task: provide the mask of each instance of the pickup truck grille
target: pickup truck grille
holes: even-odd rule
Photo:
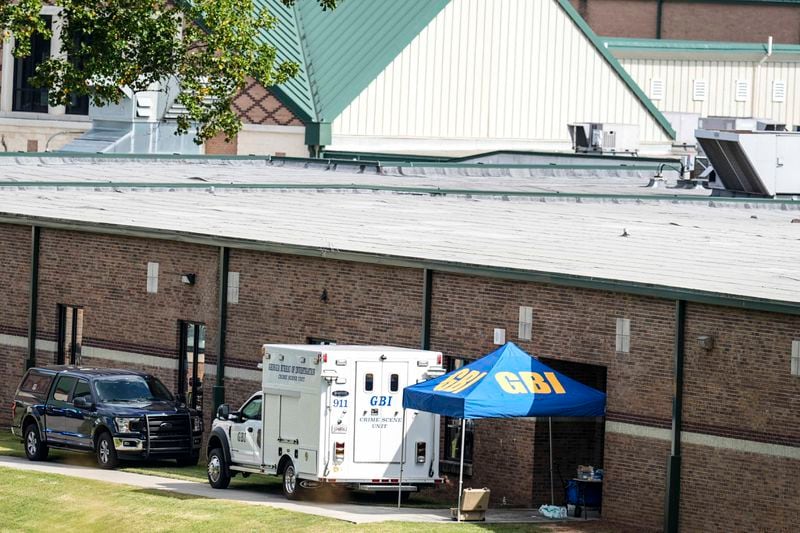
[[[147,416],[147,433],[149,445],[149,449],[151,453],[186,450],[191,449],[191,421],[189,415],[159,415],[155,416]]]

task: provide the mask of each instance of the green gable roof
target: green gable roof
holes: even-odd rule
[[[292,60],[301,65],[301,74],[287,83],[275,88],[275,93],[305,121],[320,122],[331,122],[349,105],[430,22],[447,5],[449,0],[344,0],[334,11],[323,11],[316,0],[298,0],[293,7],[287,7],[279,0],[256,0],[257,4],[267,7],[280,21],[277,29],[264,34],[265,40],[277,47],[279,60]]]
[[[283,84],[272,89],[281,100],[300,118],[304,121],[310,121],[314,116],[314,108],[308,73],[305,64],[305,59],[294,9],[285,5],[279,0],[254,0],[254,4],[261,9],[266,8],[270,13],[278,18],[278,23],[275,28],[267,32],[263,32],[261,38],[277,48],[277,62],[292,61],[300,65],[300,71],[297,76]]]

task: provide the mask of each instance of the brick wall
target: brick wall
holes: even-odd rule
[[[29,226],[21,226],[0,224],[0,284],[0,333],[23,335],[27,334],[30,272],[31,230]]]
[[[237,138],[235,137],[227,141],[224,134],[221,133],[210,139],[205,142],[205,155],[237,155],[238,145]]]
[[[800,317],[696,305],[690,305],[687,314],[685,377],[685,419],[686,429],[754,440],[785,443],[800,447],[800,377],[790,375],[791,340],[800,339]],[[699,335],[712,335],[715,340],[714,348],[709,351],[702,349],[696,340]]]
[[[419,346],[422,311],[422,273],[418,270],[386,267],[296,256],[288,256],[236,250],[231,253],[230,271],[240,273],[239,303],[230,305],[228,312],[228,338],[227,353],[229,364],[249,368],[260,361],[260,348],[265,343],[305,343],[308,337],[326,338],[341,344],[387,344],[414,348]],[[327,303],[321,300],[323,290],[327,295]]]
[[[31,229],[25,226],[0,225],[0,300],[0,335],[10,335],[16,337],[27,336],[28,304],[30,269]],[[14,393],[24,371],[25,361],[27,357],[27,347],[14,347],[0,344],[0,427],[8,425],[11,420],[10,405]]]
[[[641,438],[606,432],[604,454],[603,517],[621,523],[634,525],[642,531],[660,530],[663,526],[666,474],[666,466],[670,451],[670,442],[648,438]]]
[[[662,39],[675,39],[748,42],[766,42],[768,36],[772,35],[777,43],[800,43],[800,7],[795,5],[730,3],[677,0],[665,0],[662,14]],[[657,38],[657,0],[571,0],[574,6],[598,35],[618,37],[645,38]]]
[[[190,320],[207,324],[207,352],[214,353],[217,327],[216,321],[218,252],[216,248],[182,243],[53,230],[41,230],[39,309],[38,319],[40,335],[55,338],[58,304],[84,306],[84,344],[99,347],[165,357],[176,357],[178,349],[178,320]],[[146,293],[147,262],[159,262],[158,293]],[[182,273],[196,273],[196,283],[192,286],[181,283]]]
[[[247,124],[293,126],[300,126],[304,124],[281,101],[254,79],[250,78],[246,87],[234,100],[233,107],[243,123]]]
[[[529,283],[438,273],[433,277],[431,346],[448,356],[474,358],[493,350],[493,327],[506,328],[506,338],[568,374],[600,389],[607,378],[608,420],[653,429],[668,429],[671,415],[674,315],[673,301]],[[178,349],[178,319],[207,323],[207,363],[215,363],[218,250],[211,246],[43,229],[40,282],[40,338],[54,340],[57,303],[85,306],[85,344],[174,359]],[[266,342],[304,343],[308,337],[328,338],[340,343],[387,344],[418,347],[421,326],[422,272],[417,270],[232,249],[230,269],[241,274],[239,303],[229,305],[227,366],[253,370],[260,359],[259,347]],[[685,430],[800,447],[800,378],[789,376],[790,341],[800,337],[800,317],[690,304],[687,315]],[[703,446],[685,446],[682,518],[686,530],[737,529],[739,524],[751,525],[760,505],[773,510],[766,529],[778,530],[800,511],[794,474],[798,461]],[[557,422],[553,438],[563,453],[555,455],[566,478],[577,463],[589,462],[605,468],[603,517],[645,529],[662,527],[668,440],[603,431],[596,423]],[[490,486],[493,505],[529,506],[549,496],[547,433],[530,420],[477,420],[472,474],[465,486]],[[0,260],[12,267],[0,270],[0,297],[4,303],[0,326],[25,336],[30,228],[0,225]],[[21,370],[26,350],[0,345],[1,394],[16,387]],[[227,378],[226,401],[236,407],[258,388],[258,382]],[[615,318],[631,318],[631,353],[615,352]],[[516,339],[520,305],[533,306],[533,341]],[[147,261],[160,262],[159,293],[146,294]],[[175,371],[97,360],[102,366],[127,366],[151,371],[175,387]],[[707,486],[733,479],[743,464],[748,483],[732,482],[719,498]],[[207,424],[210,420],[214,375],[208,375],[204,387]],[[696,343],[698,335],[713,335],[716,347],[707,352]],[[179,275],[189,272],[197,274],[195,286],[182,285]],[[436,494],[451,499],[454,485]],[[39,351],[39,361],[52,360],[53,354]],[[707,515],[712,507],[720,510],[713,519]]]
[[[19,383],[24,372],[24,363],[27,356],[27,349],[0,345],[0,372],[2,372],[2,378],[0,378],[0,431],[6,431],[5,428],[11,424],[11,412],[10,407],[14,397],[15,390]]]
[[[800,486],[797,479],[800,472],[799,461],[785,458],[718,449],[710,450],[705,446],[684,445],[682,464],[683,477],[681,491],[681,530],[686,531],[755,531],[788,532],[795,531],[800,521]]]

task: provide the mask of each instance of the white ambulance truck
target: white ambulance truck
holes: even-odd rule
[[[430,413],[411,410],[403,413],[402,392],[404,387],[438,376],[444,372],[441,353],[393,347],[330,345],[268,345],[263,345],[262,390],[254,394],[235,413],[225,404],[218,409],[207,447],[209,483],[215,488],[226,488],[235,473],[283,475],[283,491],[288,499],[299,499],[302,493],[328,484],[366,491],[397,491],[400,484],[405,496],[425,485],[441,483],[438,470],[439,416]],[[405,421],[405,448],[403,426]]]

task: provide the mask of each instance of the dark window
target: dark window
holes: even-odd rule
[[[322,345],[333,345],[337,343],[334,340],[317,337],[307,337],[307,344]]]
[[[38,33],[31,36],[31,52],[29,56],[15,59],[14,72],[12,111],[48,113],[48,92],[47,88],[34,87],[30,82],[30,78],[35,75],[35,71],[38,66],[50,57],[50,40]],[[51,16],[42,16],[47,27],[51,27]]]
[[[73,402],[76,398],[83,397],[87,399],[91,401],[92,395],[89,382],[85,380],[79,379],[74,391],[73,396]]]
[[[203,386],[205,367],[205,355],[206,325],[199,323],[181,321],[180,328],[179,380],[178,385],[179,395],[189,407],[199,410],[203,408]]]
[[[69,115],[88,115],[89,111],[89,98],[87,95],[81,96],[71,95],[70,100],[65,109],[65,113]]]
[[[445,460],[460,461],[461,449],[461,439],[462,419],[458,418],[445,417]],[[472,464],[473,460],[474,420],[466,419],[464,427],[465,431],[464,438],[464,460],[465,464]],[[468,362],[462,359],[448,358],[447,363],[447,371],[453,371],[461,367]]]
[[[365,391],[369,392],[373,391],[373,385],[374,377],[372,373],[369,373],[365,375]]]
[[[69,376],[61,376],[59,379],[50,397],[50,403],[55,406],[66,406],[70,404],[72,391],[77,381],[77,378]]]
[[[79,365],[81,362],[81,353],[83,329],[83,320],[84,310],[79,307],[64,305],[58,305],[58,327],[57,364],[66,364]]]
[[[54,376],[31,371],[20,386],[20,391],[31,393],[38,395],[46,394]]]
[[[399,388],[399,375],[397,374],[391,374],[390,379],[390,391],[393,392],[397,392]]]
[[[261,419],[262,403],[262,397],[258,397],[253,399],[246,405],[242,408],[241,412],[244,419]]]
[[[64,112],[69,115],[88,115],[89,109],[89,99],[88,95],[81,96],[71,95]],[[70,58],[72,63],[80,70],[83,70],[87,58],[80,56],[80,52],[78,57],[74,58]],[[72,41],[77,44],[82,42],[88,44],[90,43],[91,37],[90,35],[83,34],[77,36],[71,37]],[[63,34],[62,39],[70,38],[69,36]]]
[[[460,461],[461,443],[461,419],[457,418],[446,417],[445,422],[445,460]],[[474,425],[473,420],[467,419],[465,425],[464,458],[465,465],[473,463],[473,445]]]

